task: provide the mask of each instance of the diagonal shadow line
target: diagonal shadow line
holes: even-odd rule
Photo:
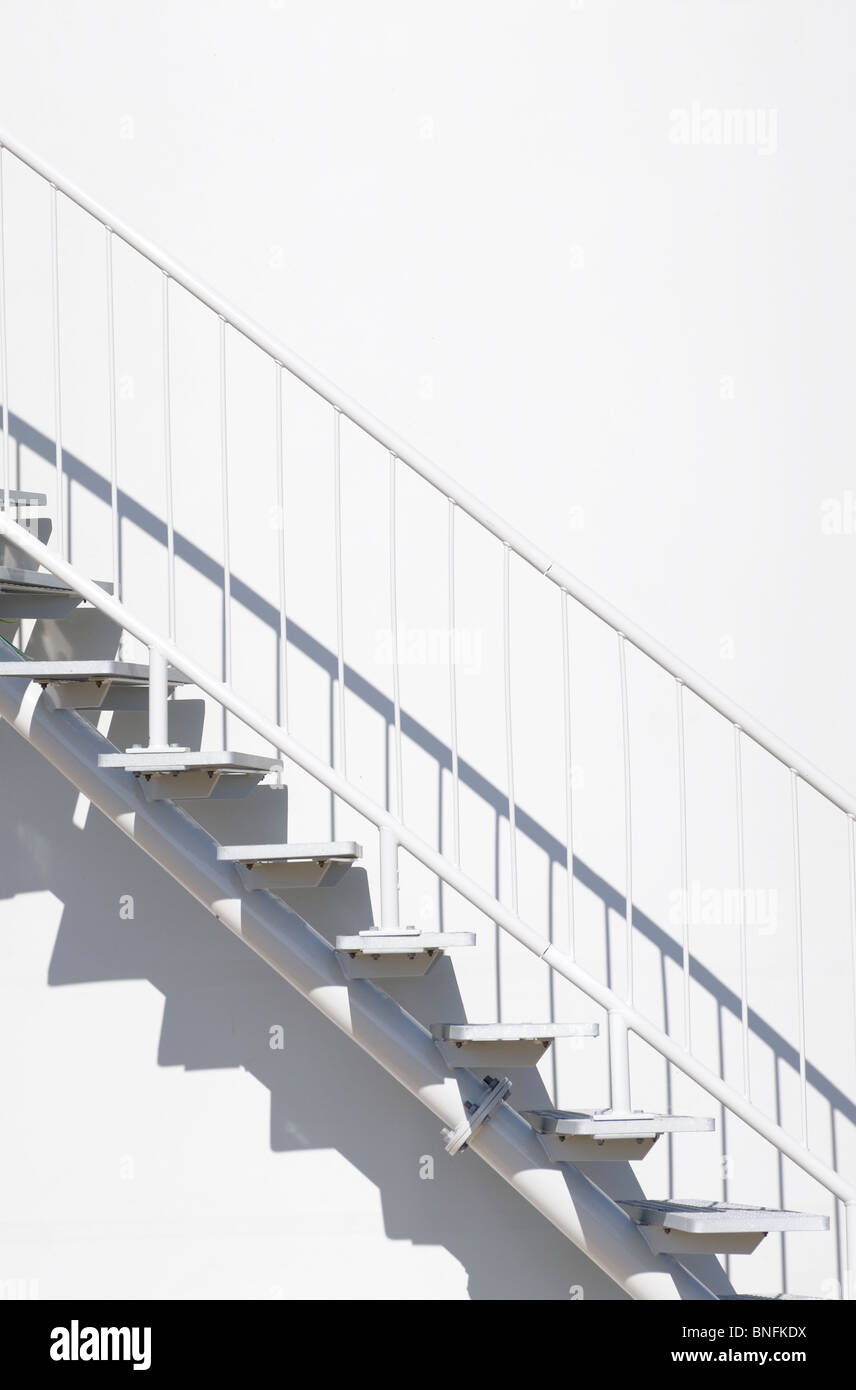
[[[516,807],[516,828],[562,870],[567,868],[567,847],[524,809]],[[338,657],[296,622],[288,620],[288,642],[333,679],[338,679]],[[574,878],[601,900],[607,910],[625,917],[625,896],[576,855],[573,862]],[[738,1020],[743,1016],[741,997],[695,958],[689,957],[690,977]],[[174,532],[174,554],[220,589],[224,582],[224,566],[183,535]],[[435,761],[441,769],[451,771],[451,750],[425,726],[401,710],[401,732]],[[384,718],[388,726],[394,721],[394,702],[346,662],[344,670],[346,688]],[[750,1007],[748,1014],[750,1031],[792,1069],[800,1070],[800,1051]],[[165,547],[168,527],[153,512],[119,489],[119,515]],[[89,465],[70,452],[63,450],[64,476],[109,505],[112,485]],[[231,597],[278,634],[280,610],[238,577],[230,575]],[[462,782],[500,816],[508,816],[508,796],[459,756],[458,771]],[[9,435],[51,465],[55,465],[55,442],[10,410]],[[806,1078],[813,1088],[847,1119],[856,1124],[856,1103],[806,1059]],[[654,921],[634,906],[633,924],[665,958],[682,967],[682,948]]]

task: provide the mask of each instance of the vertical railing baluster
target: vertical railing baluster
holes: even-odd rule
[[[634,999],[634,949],[632,916],[633,884],[631,772],[630,728],[626,652],[626,640],[623,633],[618,632],[619,652],[619,668],[624,776],[625,830],[625,907],[626,929],[626,999],[632,1006]]]
[[[851,946],[853,1004],[854,1036],[854,1053],[856,1053],[856,817],[849,813],[848,818],[848,847],[850,890]],[[854,1258],[852,1268],[856,1273],[856,1247],[851,1252]]]
[[[162,273],[162,323],[163,349],[162,354],[163,382],[164,471],[167,538],[167,581],[169,636],[174,642],[176,634],[176,618],[173,473],[171,415],[171,369],[170,346],[169,275]]]
[[[286,597],[287,592],[285,495],[282,380],[283,370],[281,362],[274,361],[275,379],[275,455],[277,511],[277,552],[279,595],[279,718],[285,730],[289,731],[288,685],[288,639]]]
[[[224,684],[230,685],[232,670],[231,593],[231,559],[228,464],[227,368],[226,337],[226,320],[221,314],[219,330],[220,415],[221,475],[221,515],[224,578],[223,599],[223,648],[222,659]],[[224,706],[222,714],[222,725],[224,748],[228,748],[228,715]]]
[[[448,598],[450,701],[450,734],[453,834],[453,851],[456,864],[460,865],[461,860],[460,843],[460,794],[458,738],[457,691],[456,583],[455,524],[456,503],[449,497],[448,502]]]
[[[51,288],[53,329],[52,334],[53,356],[55,455],[57,499],[57,533],[58,545],[61,556],[67,560],[66,545],[65,506],[62,440],[60,312],[59,291],[58,205],[58,192],[55,185],[51,183]]]
[[[748,952],[746,914],[745,857],[742,751],[742,730],[740,724],[733,724],[737,842],[738,886],[738,920],[740,964],[743,1083],[744,1093],[748,1100],[750,1093],[749,1036],[748,1005]]]
[[[391,647],[393,696],[395,787],[395,813],[400,821],[403,817],[403,767],[401,721],[399,636],[398,623],[398,587],[397,582],[398,566],[397,525],[397,457],[390,451],[388,457],[388,554],[390,610],[389,614]]]
[[[503,543],[503,631],[505,710],[509,832],[510,864],[512,904],[514,912],[518,912],[518,874],[516,820],[512,707],[510,608],[510,545]]]
[[[334,492],[336,572],[336,606],[339,746],[338,769],[343,776],[347,776],[345,688],[343,561],[341,470],[341,411],[334,407]]]
[[[117,394],[113,253],[113,233],[111,227],[105,227],[106,295],[107,325],[107,380],[111,514],[111,535],[112,579],[114,596],[121,601],[122,589],[120,570],[120,548],[118,502]]]
[[[791,768],[792,829],[794,860],[794,886],[795,936],[797,956],[797,985],[799,1048],[799,1066],[801,1097],[802,1140],[807,1145],[807,1101],[806,1056],[805,989],[801,864],[799,830],[799,775]]]
[[[567,908],[568,949],[571,957],[575,959],[574,849],[573,822],[573,778],[571,712],[571,681],[570,638],[568,622],[568,595],[566,590],[562,590],[560,595],[561,605],[563,687],[563,715],[565,770]]]
[[[0,144],[0,358],[2,362],[3,450],[3,478],[4,506],[8,513],[10,505],[10,454],[9,421],[8,358],[6,300],[5,247],[5,230],[6,214],[4,172],[4,161],[5,148]]]
[[[688,862],[687,787],[684,705],[684,682],[677,678],[676,686],[680,837],[682,953],[683,1001],[684,1025],[684,1044],[687,1050],[691,1050],[691,1039],[692,1031],[690,1001],[689,901]]]

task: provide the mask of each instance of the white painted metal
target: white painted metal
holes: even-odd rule
[[[374,930],[362,932],[354,936],[337,936],[335,945],[343,971],[348,979],[364,978],[385,979],[418,977],[426,974],[445,951],[451,948],[474,946],[476,939],[473,933],[422,932],[414,928],[396,933]]]
[[[75,660],[60,661],[31,660],[10,662],[0,662],[0,675],[48,684],[68,682],[77,683],[86,681],[131,684],[147,688],[149,683],[149,667],[143,664],[122,662],[113,660]],[[174,668],[169,671],[169,686],[186,683],[185,678]]]
[[[684,701],[684,685],[682,679],[676,678],[679,805],[681,880],[681,923],[684,1045],[687,1051],[691,1050],[692,1029],[690,999],[689,907],[688,902],[687,794]]]
[[[59,271],[58,222],[58,192],[56,184],[52,182],[50,188],[51,268],[52,334],[54,409],[55,466],[57,511],[57,533],[60,552],[68,559],[65,496],[64,463],[62,439],[61,343]]]
[[[97,764],[108,745],[95,729],[73,713],[53,711],[37,685],[30,686],[21,700],[19,684],[0,677],[0,715],[106,816],[199,902],[432,1111],[446,1128],[452,1131],[469,1118],[464,1102],[481,1103],[484,1085],[464,1070],[453,1073],[445,1067],[431,1035],[398,1004],[369,981],[344,983],[334,949],[290,908],[268,894],[243,894],[235,870],[217,860],[215,843],[201,827],[168,802],[148,803],[137,781]],[[675,1259],[652,1256],[634,1221],[579,1171],[545,1167],[543,1152],[531,1127],[507,1105],[501,1105],[473,1137],[470,1147],[634,1299],[714,1299],[714,1295]]]
[[[448,498],[448,592],[450,751],[452,790],[453,858],[458,866],[461,861],[460,812],[460,791],[458,735],[457,664],[456,641],[456,604],[455,501]]]
[[[573,770],[571,716],[571,682],[570,637],[568,625],[567,592],[561,591],[560,600],[562,639],[563,694],[563,721],[565,765],[566,855],[566,874],[568,950],[573,959],[576,954],[575,928],[573,796]]]
[[[625,996],[631,1007],[634,1002],[634,960],[632,798],[631,754],[626,644],[624,633],[618,631],[620,701],[624,779],[625,863]]]
[[[217,856],[220,861],[246,864],[249,868],[258,863],[270,864],[311,861],[325,863],[332,861],[352,862],[362,856],[362,847],[354,841],[299,843],[276,845],[259,844],[255,845],[218,846]]]
[[[629,1113],[631,1108],[629,1053],[629,1037],[626,1019],[620,1010],[610,1010],[608,1017],[609,1067],[611,1109],[616,1112]]]
[[[637,1224],[654,1252],[680,1255],[704,1253],[750,1254],[768,1233],[825,1231],[830,1227],[828,1218],[821,1215],[698,1200],[666,1201],[634,1201],[618,1202]]]
[[[153,648],[149,652],[149,714],[148,749],[150,753],[166,753],[170,747],[168,733],[168,703],[169,693],[167,661],[160,652]]]
[[[468,1119],[462,1123],[453,1131],[444,1131],[445,1146],[448,1154],[453,1156],[468,1146],[473,1136],[480,1126],[488,1119],[511,1091],[511,1082],[506,1078],[499,1080],[486,1078],[489,1088],[480,1104],[476,1105],[472,1102],[464,1102],[468,1112]]]
[[[621,1115],[611,1111],[585,1110],[581,1111],[540,1110],[523,1112],[538,1134],[546,1154],[555,1162],[641,1161],[663,1133],[710,1132],[714,1127],[713,1118],[673,1115],[664,1116],[637,1112]]]
[[[794,905],[794,929],[796,953],[796,979],[801,1119],[802,1141],[808,1146],[808,1113],[806,1059],[806,1025],[802,886],[799,826],[799,777],[792,768],[790,777],[791,787],[793,839]]]
[[[379,833],[380,885],[380,914],[381,924],[384,931],[394,933],[399,930],[399,892],[398,841],[389,826],[381,826]]]
[[[676,1115],[660,1115],[637,1110],[623,1115],[611,1111],[587,1110],[561,1111],[548,1109],[522,1112],[539,1133],[565,1135],[590,1135],[601,1139],[651,1137],[666,1133],[711,1132],[715,1129],[715,1121],[711,1117]]]
[[[640,1225],[659,1226],[700,1234],[716,1232],[826,1231],[829,1227],[829,1217],[814,1214],[692,1199],[678,1201],[623,1201],[619,1203]]]
[[[734,726],[734,743],[735,782],[738,883],[738,917],[741,993],[741,1019],[743,1086],[744,1094],[750,1098],[749,1021],[748,990],[748,950],[746,920],[745,849],[741,728]],[[804,1130],[803,1135],[804,1143],[806,1138]]]
[[[41,508],[47,506],[47,498],[45,494],[10,489],[8,493],[8,508]],[[0,493],[0,508],[7,505],[5,493]]]
[[[229,750],[220,751],[179,749],[169,746],[162,748],[157,746],[139,750],[133,749],[101,755],[100,762],[101,767],[124,770],[132,773],[172,775],[190,770],[221,773],[227,775],[238,775],[245,772],[268,774],[279,769],[281,765],[276,759],[252,754],[244,754]]]
[[[856,816],[856,797],[825,775],[712,684],[507,523],[492,510],[298,356],[146,238],[128,226],[6,132],[0,131],[0,150],[5,149],[50,183],[177,283],[341,413],[459,507],[556,586],[565,591],[683,684],[732,723],[739,723],[747,735],[840,808]]]
[[[167,585],[169,634],[172,641],[176,639],[176,598],[174,520],[174,499],[172,443],[171,378],[169,275],[162,273],[162,354],[164,461],[164,479],[167,540]]]
[[[336,950],[373,956],[407,954],[418,952],[444,951],[448,949],[475,946],[476,934],[464,932],[456,933],[425,932],[416,929],[396,933],[373,930],[350,936],[337,936],[336,941]]]
[[[337,765],[343,776],[347,777],[346,700],[344,649],[344,597],[343,574],[342,530],[341,436],[341,412],[334,408],[333,417],[334,443],[334,513],[337,668],[338,752]]]
[[[431,1032],[447,1065],[454,1068],[464,1067],[479,1070],[490,1068],[505,1069],[536,1066],[557,1038],[590,1038],[598,1035],[599,1025],[590,1023],[532,1024],[468,1024],[431,1024]]]
[[[232,611],[231,588],[232,583],[228,430],[226,317],[221,313],[219,327],[219,364],[221,521],[223,556],[223,680],[228,686],[231,682],[232,662]],[[222,731],[224,745],[228,743],[228,710],[222,707]]]
[[[50,183],[54,385],[58,539],[61,558],[67,549],[61,417],[61,360],[58,227],[58,190],[101,221],[106,229],[111,282],[112,237],[117,235],[158,266],[164,278],[164,406],[167,484],[170,643],[149,633],[122,611],[121,625],[147,643],[151,652],[150,745],[167,746],[167,662],[178,659],[189,675],[192,670],[175,645],[169,398],[170,383],[168,281],[173,278],[220,316],[221,477],[224,554],[224,682],[190,677],[221,704],[225,744],[229,713],[235,714],[377,826],[381,841],[381,916],[384,926],[398,928],[397,854],[400,846],[574,984],[610,1012],[612,1104],[630,1108],[627,1031],[636,1032],[843,1200],[854,1201],[854,1189],[808,1151],[805,1018],[798,798],[800,778],[853,817],[856,801],[573,577],[314,372],[150,245],[130,232],[14,142],[0,136],[0,236],[2,240],[2,170],[3,144]],[[391,465],[393,539],[395,466],[397,459],[447,496],[450,508],[450,615],[454,613],[454,509],[459,506],[503,544],[503,631],[512,907],[509,911],[460,871],[457,819],[454,865],[401,824],[400,699],[396,693],[397,737],[397,820],[347,782],[342,594],[341,415],[389,449]],[[749,1103],[747,970],[744,922],[741,961],[744,1093],[742,1097],[690,1055],[689,932],[686,921],[683,947],[685,1048],[681,1049],[633,1008],[633,919],[629,701],[626,648],[628,641],[672,674],[678,683],[681,778],[682,881],[686,890],[686,798],[683,744],[683,685],[731,721],[735,730],[738,786],[739,875],[743,886],[741,731],[790,769],[793,809],[802,1144],[792,1139]],[[562,591],[563,614],[569,594],[613,628],[618,634],[625,775],[626,935],[626,1001],[622,1007],[611,990],[575,967],[573,959],[550,945],[518,916],[517,858],[511,706],[510,557],[513,552],[534,566]],[[279,364],[326,400],[334,412],[339,748],[338,772],[330,769],[256,713],[231,693],[231,564],[230,560],[226,332],[227,324],[253,341]],[[84,708],[85,680],[65,685],[61,700]],[[9,493],[8,396],[4,379],[4,484]],[[569,926],[573,951],[573,867],[569,802]],[[161,772],[150,775],[147,797],[165,795]],[[44,559],[39,550],[34,557],[63,579],[62,558]],[[115,550],[117,529],[114,437],[111,466]],[[0,533],[16,539],[6,506]],[[105,597],[89,600],[115,617]],[[457,744],[454,732],[453,781],[457,781]],[[5,338],[5,280],[0,333]],[[110,282],[109,335],[112,344],[112,286]],[[220,768],[212,780],[227,785]],[[6,342],[0,344],[6,374]],[[5,272],[0,244],[0,278]],[[853,1263],[853,1233],[848,1260]]]
[[[289,726],[288,681],[288,625],[286,600],[287,588],[286,543],[286,511],[285,464],[283,430],[282,365],[275,360],[275,460],[278,534],[277,561],[279,592],[279,720],[287,730]]]
[[[5,229],[6,217],[4,169],[4,151],[0,143],[0,373],[0,385],[2,389],[3,433],[3,458],[2,491],[0,495],[0,503],[7,511],[15,498],[15,494],[11,491],[10,454],[9,409],[6,292]]]
[[[599,1030],[598,1025],[590,1023],[473,1023],[453,1024],[444,1023],[431,1025],[431,1034],[436,1038],[453,1042],[536,1041],[545,1047],[556,1038],[585,1037],[596,1037]]]
[[[354,841],[300,844],[231,846],[219,847],[218,860],[235,864],[246,889],[262,889],[275,892],[296,887],[310,887],[337,882],[351,864],[362,855],[362,847]]]
[[[108,226],[105,230],[105,261],[107,328],[107,385],[111,513],[111,546],[113,577],[113,592],[121,599],[119,513],[118,504],[118,451],[117,428],[117,373],[115,327],[115,293],[113,263],[113,232]]]
[[[79,606],[82,598],[50,573],[33,569],[21,569],[4,566],[0,568],[0,619],[9,620],[32,618],[63,618]]]
[[[552,944],[446,858],[277,725],[260,714],[232,690],[138,620],[122,603],[107,595],[5,514],[0,515],[0,536],[4,536],[69,584],[148,647],[156,646],[190,680],[377,827],[391,831],[398,844],[493,921],[606,1010],[622,1013],[629,1028],[842,1201],[856,1201],[856,1188],[662,1030]]]
[[[398,615],[398,557],[397,534],[397,481],[396,470],[397,462],[394,454],[390,452],[388,460],[388,572],[393,693],[394,754],[395,764],[395,807],[398,818],[403,820],[403,766],[400,689],[400,669]]]

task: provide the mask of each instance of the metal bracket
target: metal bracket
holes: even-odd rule
[[[446,1141],[446,1150],[451,1157],[466,1147],[477,1130],[490,1116],[510,1092],[512,1083],[508,1078],[498,1079],[487,1076],[484,1082],[491,1087],[477,1107],[474,1102],[464,1101],[465,1108],[468,1112],[468,1117],[453,1131],[444,1128],[443,1136]]]

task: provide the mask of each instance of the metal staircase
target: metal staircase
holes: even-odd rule
[[[856,1187],[796,1137],[704,1063],[683,1043],[648,1018],[633,1000],[632,836],[626,647],[641,650],[675,680],[683,768],[683,692],[692,691],[733,726],[738,769],[742,742],[749,739],[787,767],[795,790],[805,782],[848,818],[852,868],[855,801],[750,718],[265,334],[19,146],[4,138],[0,142],[0,338],[5,446],[0,508],[0,616],[7,622],[59,620],[90,606],[150,653],[148,661],[31,659],[7,646],[0,668],[0,714],[153,860],[432,1110],[441,1122],[448,1152],[475,1151],[634,1298],[715,1298],[694,1261],[699,1255],[750,1253],[768,1233],[828,1230],[828,1216],[694,1199],[661,1201],[608,1195],[599,1165],[641,1161],[664,1135],[695,1145],[714,1128],[715,1118],[635,1109],[631,1098],[629,1036],[634,1034],[839,1200],[846,1239],[842,1295],[853,1296],[856,1259]],[[396,470],[407,467],[448,498],[450,537],[458,511],[478,522],[503,548],[506,636],[510,555],[524,559],[561,591],[564,668],[568,672],[567,604],[579,601],[615,631],[618,646],[626,778],[628,992],[623,996],[588,972],[519,914],[514,854],[510,901],[502,900],[413,830],[401,811],[401,702],[395,664],[396,794],[391,808],[372,800],[340,765],[328,764],[237,693],[232,684],[197,664],[174,640],[174,528],[167,518],[170,635],[155,631],[123,602],[118,557],[116,472],[111,479],[114,576],[98,584],[66,559],[62,442],[57,439],[58,509],[50,516],[46,496],[11,487],[2,205],[4,148],[50,184],[56,256],[56,199],[61,192],[106,228],[108,274],[118,237],[162,272],[165,296],[174,280],[219,316],[222,346],[227,324],[273,358],[278,404],[283,371],[292,373],[330,404],[335,424],[337,497],[341,482],[338,430],[345,416],[390,452],[390,541],[394,555]],[[477,933],[408,928],[400,923],[398,855],[403,851],[602,1009],[605,1023],[562,1021],[435,1023],[424,1029],[385,990],[385,981],[425,976],[442,954],[477,949]],[[327,942],[278,895],[297,887],[322,891],[360,860],[364,849],[353,840],[222,845],[181,809],[184,801],[249,797],[259,785],[281,780],[293,764],[362,816],[377,832],[381,876],[375,927]],[[536,1066],[558,1037],[609,1048],[610,1097],[604,1109],[518,1109],[506,1070]],[[170,743],[169,716],[174,694],[191,686],[271,746],[270,757],[233,748],[193,749]],[[94,726],[88,712],[142,708],[148,711],[148,744],[116,748]],[[509,820],[514,844],[514,743],[509,715]],[[452,771],[455,796],[460,764],[453,719]],[[572,820],[569,782],[567,856],[572,874]],[[745,977],[741,1019],[746,1043],[749,1013]],[[344,673],[339,572],[339,674]],[[392,631],[397,632],[397,604],[392,563]],[[800,1039],[800,1076],[806,1086],[805,1036]],[[570,746],[570,699],[566,692],[566,754]],[[682,965],[688,983],[690,965],[686,930]],[[344,712],[340,703],[340,751],[345,747]],[[506,643],[506,696],[511,680]]]

